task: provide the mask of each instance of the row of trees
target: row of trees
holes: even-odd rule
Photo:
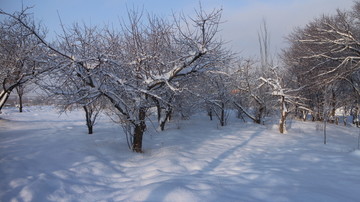
[[[1,96],[1,107],[5,102],[8,96],[15,87],[27,82],[27,80],[38,78],[36,83],[54,96],[65,106],[74,105],[84,106],[85,111],[90,112],[98,105],[111,106],[111,111],[117,116],[118,120],[127,130],[131,130],[131,149],[136,152],[142,152],[142,139],[146,126],[145,119],[150,108],[154,107],[158,109],[159,122],[163,125],[169,117],[169,112],[181,95],[191,91],[192,86],[190,81],[195,80],[207,71],[220,68],[229,58],[228,52],[223,49],[223,43],[216,38],[221,14],[221,10],[215,10],[207,14],[202,9],[196,13],[196,18],[189,20],[182,16],[175,18],[171,22],[157,17],[151,16],[144,18],[140,12],[129,12],[129,23],[121,25],[121,30],[116,30],[106,27],[93,27],[75,24],[70,28],[63,28],[63,34],[59,36],[56,42],[48,43],[37,27],[25,10],[19,13],[11,14],[0,12],[9,17],[3,24],[2,30],[9,45],[2,43],[2,53],[6,56],[2,62],[3,90]],[[87,113],[87,120],[88,126],[93,123],[92,113]],[[12,28],[14,32],[6,33],[7,28]],[[18,55],[5,51],[18,51]],[[23,44],[23,40],[32,44]],[[166,109],[165,116],[162,110]],[[27,50],[33,48],[39,50]],[[4,26],[10,22],[8,27]],[[20,37],[20,39],[10,37]]]
[[[82,107],[86,113],[86,122],[90,133],[100,110],[104,110],[123,126],[131,149],[136,152],[142,152],[142,139],[146,126],[146,118],[155,108],[160,129],[164,130],[167,122],[174,116],[186,118],[200,109],[206,110],[210,118],[217,117],[221,126],[226,125],[229,109],[238,111],[239,118],[248,119],[260,124],[265,124],[264,118],[276,113],[280,113],[279,130],[283,134],[286,130],[286,118],[291,113],[305,120],[310,113],[314,120],[326,120],[335,121],[335,110],[341,107],[347,110],[352,110],[354,115],[358,116],[359,86],[359,65],[360,3],[356,2],[351,11],[339,11],[334,15],[326,16],[316,19],[303,28],[298,28],[288,37],[290,46],[281,54],[279,59],[274,59],[270,53],[270,42],[266,24],[262,24],[259,34],[260,59],[240,59],[234,54],[224,48],[224,44],[217,35],[221,16],[221,10],[214,10],[208,13],[200,9],[193,18],[189,19],[181,15],[170,20],[129,10],[127,23],[122,23],[119,31],[106,26],[100,27],[75,24],[70,27],[63,26],[63,33],[53,42],[45,41],[45,30],[30,17],[27,9],[13,14],[0,11],[6,17],[0,24],[1,43],[0,56],[2,90],[0,96],[0,110],[4,105],[9,94],[15,89],[24,86],[31,81],[35,82],[66,108],[73,106]]]
[[[314,120],[326,120],[335,121],[335,109],[342,108],[346,111],[351,110],[354,117],[354,121],[357,121],[359,106],[359,87],[360,37],[360,18],[359,14],[360,10],[360,2],[355,2],[352,10],[346,11],[342,11],[338,10],[336,14],[320,17],[307,24],[304,28],[300,28],[294,31],[289,37],[290,47],[284,51],[283,60],[288,70],[293,73],[294,87],[302,89],[298,93],[304,100],[304,104],[309,108]]]

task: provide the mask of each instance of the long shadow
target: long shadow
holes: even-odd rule
[[[227,158],[233,154],[234,154],[235,151],[247,145],[248,143],[261,134],[261,132],[257,132],[252,135],[246,140],[240,144],[228,150],[227,150],[221,154],[216,158],[209,163],[203,170],[204,171],[207,173],[214,170],[217,167],[222,163],[222,160]],[[205,173],[203,172],[202,172],[200,173]]]
[[[187,178],[196,177],[198,178],[202,176],[206,176],[206,174],[212,171],[220,165],[221,165],[223,159],[225,159],[229,157],[233,154],[239,149],[245,146],[251,141],[255,138],[259,136],[264,131],[260,131],[253,134],[246,140],[240,144],[227,150],[214,159],[205,167],[201,170],[193,174],[186,176]],[[185,180],[181,179],[181,176],[177,176],[173,178],[161,183],[161,185],[151,191],[146,201],[163,201],[168,193],[180,187],[184,189],[186,189],[187,182]]]

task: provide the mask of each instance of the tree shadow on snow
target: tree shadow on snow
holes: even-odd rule
[[[245,140],[241,143],[225,151],[219,155],[211,161],[204,167],[200,170],[193,174],[186,175],[182,176],[177,175],[172,178],[168,180],[155,183],[159,184],[156,188],[152,190],[145,201],[163,201],[172,197],[176,197],[169,199],[175,201],[179,200],[182,201],[193,200],[197,198],[192,193],[193,190],[189,188],[191,182],[198,181],[204,181],[201,179],[206,179],[211,176],[211,172],[213,171],[222,164],[224,159],[231,157],[236,151],[249,144],[253,140],[257,137],[261,135],[261,134],[266,129],[259,131],[252,134],[249,138]]]

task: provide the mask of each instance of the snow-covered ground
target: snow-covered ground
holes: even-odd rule
[[[93,135],[87,135],[82,110],[60,115],[51,107],[33,107],[20,114],[13,108],[4,109],[0,117],[0,201],[187,201],[354,201],[360,201],[360,151],[356,150],[359,128],[328,125],[328,144],[324,146],[322,132],[318,123],[293,121],[287,135],[278,134],[276,127],[261,126],[233,119],[227,127],[218,127],[215,121],[210,121],[203,115],[194,116],[189,120],[171,123],[165,132],[156,132],[149,123],[148,130],[144,142],[144,154],[137,154],[129,151],[121,128],[103,115],[95,127]]]

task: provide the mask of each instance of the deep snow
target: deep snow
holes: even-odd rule
[[[0,117],[0,201],[184,201],[188,202],[193,201],[360,201],[360,151],[356,150],[359,128],[328,125],[328,144],[324,145],[320,123],[293,121],[287,135],[279,134],[275,126],[262,126],[234,119],[225,127],[219,127],[215,121],[209,121],[205,116],[199,115],[184,121],[175,121],[169,124],[166,131],[158,132],[149,124],[144,143],[144,154],[133,153],[128,150],[122,128],[115,124],[105,116],[101,117],[94,129],[94,135],[87,135],[83,112],[79,111],[59,115],[53,107],[31,107],[21,114],[13,108],[4,109]]]

